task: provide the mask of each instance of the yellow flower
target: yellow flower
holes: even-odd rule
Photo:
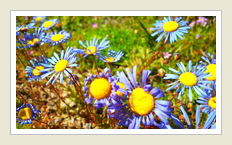
[[[38,39],[36,38],[35,37],[32,41],[28,41],[28,45],[34,45],[41,40]]]
[[[112,62],[116,60],[115,58],[109,57],[106,59],[104,59],[108,62]]]
[[[40,22],[41,18],[40,17],[36,17],[36,22]]]
[[[188,72],[186,72],[180,75],[180,82],[186,86],[190,86],[189,87],[196,85],[196,80],[197,82],[196,75],[192,74],[194,73]]]
[[[211,81],[215,81],[216,79],[216,64],[209,64],[207,67],[207,71],[206,69],[205,73],[209,73],[213,75],[207,78],[207,79]]]
[[[121,88],[124,89],[124,84],[119,82],[115,84],[117,85]],[[116,95],[121,96],[125,95],[119,91],[116,91]]]
[[[179,26],[179,24],[177,22],[173,21],[169,21],[165,23],[164,24],[164,31],[172,32],[176,30]]]
[[[53,22],[51,21],[46,21],[48,22],[44,22],[44,27],[47,28],[52,26]]]
[[[60,72],[64,70],[64,69],[68,67],[68,60],[59,60],[61,61],[57,62],[55,68],[56,72]]]
[[[91,54],[96,54],[96,46],[89,46],[86,51],[86,53],[90,55]]]
[[[40,76],[40,70],[43,70],[44,68],[44,66],[36,66],[36,68],[32,70],[32,74],[35,76]]]
[[[213,98],[209,99],[208,104],[210,106],[214,109],[216,109],[216,97],[211,97]]]
[[[26,120],[30,118],[32,118],[32,109],[30,108],[22,108],[24,109],[20,109],[19,114],[19,118],[22,120]]]
[[[64,34],[57,34],[52,36],[52,41],[61,41],[59,40],[64,39]]]
[[[110,95],[111,91],[111,84],[108,82],[109,81],[103,78],[98,78],[96,79],[91,83],[90,90],[91,94],[94,98],[98,100],[106,98]]]
[[[145,115],[152,111],[154,103],[153,100],[153,96],[150,94],[144,91],[145,90],[141,88],[137,88],[132,91],[132,95],[129,98],[129,106],[131,107],[132,111],[133,111],[140,115]]]
[[[23,31],[28,29],[28,27],[24,27],[19,29],[21,30],[19,31]]]

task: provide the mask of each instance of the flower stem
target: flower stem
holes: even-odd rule
[[[29,86],[32,93],[32,103],[34,99],[35,101],[34,97],[35,99],[35,95],[33,89],[31,85],[32,84],[28,82],[28,86]]]
[[[145,70],[153,61],[154,60],[155,60],[157,55],[161,53],[158,51],[156,53],[152,55],[152,57],[148,60],[147,65],[144,66],[142,70]]]
[[[37,121],[35,122],[46,124],[50,129],[51,127],[48,123],[36,120],[32,120],[35,121]]]
[[[21,51],[17,49],[16,50],[20,51],[18,52],[25,56],[28,61],[30,60],[30,58],[27,54],[27,51],[25,55],[25,51],[24,53],[21,53]],[[22,47],[24,46],[20,43],[20,44]],[[20,41],[19,38],[18,41]]]
[[[16,91],[16,92],[25,103],[27,103],[27,102],[24,98],[20,93]]]
[[[63,43],[60,43],[60,47],[63,51],[64,49],[64,48],[62,44]]]
[[[20,54],[24,56],[27,60],[28,62],[30,59],[30,58],[19,50],[17,49],[16,49]],[[16,51],[16,53],[17,53],[17,52]]]
[[[55,92],[59,98],[60,99],[61,99],[63,103],[71,109],[72,109],[72,107],[64,101],[64,100],[53,86],[51,86],[52,88]]]
[[[23,62],[20,58],[18,54],[16,52],[16,55],[24,67],[25,68],[26,68]]]
[[[38,47],[43,56],[45,56],[45,54],[41,48],[40,47],[39,45]]]
[[[94,65],[96,69],[97,75],[99,75],[99,74],[97,66],[97,56],[95,56],[95,59],[94,64],[96,65]]]
[[[79,92],[82,99],[84,99],[84,95],[82,94],[81,89],[82,88],[81,85],[79,78],[77,76],[79,83],[79,85],[76,81],[76,80],[71,73],[67,70],[67,71],[71,77],[71,79],[76,90],[76,92]],[[79,86],[79,90],[76,89],[78,88]],[[78,87],[77,86],[78,84]]]

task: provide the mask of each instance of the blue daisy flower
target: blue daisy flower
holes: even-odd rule
[[[48,73],[46,72],[40,72],[40,70],[44,70],[44,66],[41,65],[44,64],[48,64],[48,62],[47,58],[43,57],[45,56],[41,56],[39,57],[38,57],[34,59],[30,60],[30,62],[32,66],[27,66],[25,69],[24,73],[26,77],[30,77],[28,79],[29,83],[31,81],[38,81],[40,80],[42,75],[45,73]]]
[[[36,110],[36,107],[31,104],[24,103],[26,104],[23,104],[15,110],[17,111],[15,112],[18,112],[18,117],[16,117],[17,124],[18,123],[20,123],[20,125],[28,124],[32,124],[32,121],[35,120],[36,120],[36,116],[39,112],[40,114],[40,110]]]
[[[46,44],[47,42],[49,46],[53,46],[57,45],[61,43],[65,43],[69,40],[67,39],[71,39],[72,38],[72,34],[67,32],[68,31],[59,31],[61,32],[57,33],[56,32],[52,34],[50,34],[46,36],[45,35],[44,41]]]
[[[199,100],[197,100],[197,103],[200,103],[200,107],[204,109],[201,111],[208,114],[208,118],[205,123],[204,126],[205,130],[206,129],[210,128],[214,120],[215,122],[216,120],[216,84],[215,82],[212,86],[212,89],[214,90],[209,91],[211,90],[204,89],[204,92],[208,95],[204,96],[200,96]]]
[[[35,23],[31,23],[27,25],[21,25],[23,26],[16,27],[16,36],[20,35],[20,32],[24,33],[25,32],[29,30],[27,29],[32,29],[36,27],[34,27]]]
[[[211,129],[216,129],[216,124],[212,124],[210,128]]]
[[[216,64],[216,55],[213,55],[209,53],[205,52],[203,57],[202,55],[201,58],[202,59],[206,62],[208,63],[205,63],[201,61],[200,63],[206,66],[206,65],[211,64]]]
[[[122,51],[117,52],[114,50],[108,50],[108,57],[107,57],[100,55],[100,60],[104,61],[105,62],[111,63],[114,62],[118,62],[120,59],[124,54]]]
[[[138,84],[136,81],[136,67],[134,65],[132,73],[129,68],[125,69],[126,73],[127,73],[128,79],[123,72],[118,72],[119,80],[123,85],[118,84],[118,89],[115,90],[117,95],[119,99],[114,103],[108,106],[109,117],[113,117],[120,121],[118,125],[128,126],[129,129],[139,129],[141,123],[147,126],[156,125],[163,128],[167,127],[168,123],[168,118],[172,117],[171,116],[171,112],[172,108],[171,109],[172,102],[163,100],[158,100],[158,98],[162,98],[165,93],[158,88],[152,88],[152,86],[148,84],[148,75],[152,72],[148,70],[144,70],[140,75],[140,81]],[[157,115],[165,125],[154,122]],[[117,91],[118,91],[124,95],[117,94]]]
[[[188,115],[183,106],[180,106],[180,109],[183,115],[184,115],[184,119],[187,124],[187,125],[190,130],[192,128],[192,124],[188,116]],[[178,126],[181,128],[179,129],[185,129],[184,124],[185,123],[182,123],[178,118],[177,119],[175,115],[172,115],[171,117],[173,122]],[[198,104],[196,107],[196,129],[198,129],[200,124],[200,107]]]
[[[207,119],[205,123],[204,124],[204,129],[210,129],[208,128],[215,129],[216,129],[216,111],[217,110],[213,111],[209,114]]]
[[[24,32],[24,37],[19,39],[19,40],[28,41],[32,40],[33,39],[33,35],[27,32]],[[35,27],[35,29],[36,29],[36,28]]]
[[[36,47],[40,45],[43,45],[45,40],[45,34],[42,30],[42,29],[39,28],[38,30],[36,27],[35,33],[31,34],[30,34],[26,32],[24,34],[24,38],[22,39],[20,39],[16,42],[22,45],[20,46],[16,46],[17,49],[25,48]]]
[[[183,18],[179,17],[175,17],[177,18],[174,20],[170,17],[166,18],[164,16],[164,20],[159,20],[155,22],[157,23],[151,24],[156,27],[151,29],[153,30],[157,30],[156,32],[152,33],[152,36],[155,36],[160,33],[160,35],[156,40],[158,43],[163,37],[167,37],[165,39],[165,43],[169,38],[170,43],[176,42],[177,38],[184,39],[184,33],[188,33],[188,29],[190,29],[192,28],[188,26],[188,21],[180,20]]]
[[[207,95],[201,88],[201,87],[209,90],[212,90],[212,88],[211,88],[206,85],[203,84],[206,84],[213,83],[213,81],[203,80],[203,79],[211,76],[211,74],[205,73],[204,72],[204,68],[197,70],[196,67],[192,67],[192,63],[191,59],[188,63],[188,70],[187,70],[182,62],[175,64],[179,67],[180,71],[174,70],[176,69],[169,68],[169,70],[175,73],[177,73],[175,74],[165,74],[164,80],[165,79],[176,79],[178,80],[174,82],[167,85],[170,86],[167,90],[168,91],[174,89],[172,88],[177,88],[176,92],[179,93],[178,99],[184,94],[184,90],[187,89],[188,89],[188,95],[189,101],[192,101],[192,89],[194,89],[197,94],[200,95],[206,96]]]
[[[115,99],[115,95],[112,95],[112,88],[111,83],[117,80],[117,77],[112,76],[111,69],[110,71],[107,67],[106,69],[105,67],[104,72],[102,72],[98,75],[90,75],[86,78],[84,80],[84,89],[85,95],[84,93],[85,98],[85,102],[88,104],[92,104],[93,105],[98,109],[102,107],[107,106],[112,102],[115,102],[114,97]]]
[[[200,69],[204,67],[205,69],[205,73],[209,73],[213,75],[205,79],[212,81],[215,81],[216,83],[216,56],[209,53],[205,53],[205,56],[201,56],[201,59],[205,61],[203,62],[204,61],[200,61],[201,66],[200,64],[198,67],[198,69]]]
[[[161,121],[161,123],[158,123],[154,122],[154,125],[160,128],[161,129],[172,129],[172,127],[170,125],[166,124],[165,123]]]
[[[60,83],[63,83],[64,81],[64,74],[69,77],[72,72],[73,71],[69,68],[72,67],[78,67],[78,64],[76,64],[76,59],[77,61],[76,54],[77,53],[71,53],[72,51],[72,47],[68,47],[65,53],[64,50],[61,50],[60,54],[60,58],[54,51],[53,56],[53,57],[47,59],[49,63],[48,64],[42,63],[42,66],[44,66],[44,69],[39,71],[44,73],[41,77],[41,79],[43,79],[48,76],[52,74],[53,74],[50,78],[46,84],[47,85],[50,83],[55,84],[59,76],[60,76]]]
[[[19,36],[20,34],[20,27],[16,27],[16,36]]]
[[[85,45],[82,41],[79,41],[80,45],[81,45],[88,50],[78,49],[73,49],[73,52],[75,52],[79,54],[85,54],[84,57],[87,57],[89,55],[95,55],[99,56],[100,55],[100,51],[109,47],[110,47],[109,42],[107,37],[106,37],[99,43],[98,44],[99,39],[97,39],[94,37],[93,36],[92,41],[87,41]]]
[[[36,23],[37,22],[43,22],[49,17],[45,16],[33,16],[32,18],[32,22]]]
[[[41,25],[42,30],[46,31],[47,30],[53,27],[54,26],[59,24],[60,22],[61,21],[57,19],[54,19],[46,21]]]

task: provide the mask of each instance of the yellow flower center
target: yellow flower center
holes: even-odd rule
[[[124,88],[124,84],[119,82],[115,84],[117,85],[121,88]],[[121,96],[125,95],[119,91],[116,91],[116,95]]]
[[[196,85],[196,80],[197,82],[196,75],[192,74],[194,73],[188,72],[186,72],[180,75],[180,83],[184,84],[185,86],[189,86],[190,87]]]
[[[56,27],[59,27],[60,25],[60,23],[56,23]]]
[[[40,17],[36,17],[36,22],[38,22],[42,19]]]
[[[22,31],[23,31],[27,29],[28,29],[28,27],[24,27],[19,29]]]
[[[40,40],[36,38],[34,40],[33,38],[33,43],[39,42]]]
[[[59,40],[64,39],[64,35],[62,34],[57,34],[52,36],[52,41],[61,41]]]
[[[30,108],[22,108],[24,109],[20,109],[19,114],[19,118],[22,120],[26,120],[30,118],[32,118],[32,109]]]
[[[207,78],[207,79],[211,81],[215,81],[216,79],[216,64],[209,64],[207,67],[207,71],[206,69],[205,73],[209,73],[213,75],[212,76]]]
[[[214,98],[213,96],[210,100],[209,98],[208,105],[209,106],[210,106],[214,109],[216,109],[216,95]]]
[[[56,72],[60,72],[65,70],[64,69],[68,67],[68,61],[66,60],[59,60],[61,61],[57,62],[55,68]]]
[[[40,41],[40,40],[36,38],[35,37],[32,41],[28,41],[28,45],[32,45],[37,44],[35,43]]]
[[[115,61],[116,59],[111,57],[107,57],[109,58],[105,59],[106,61],[111,62]]]
[[[53,21],[46,21],[48,22],[44,22],[44,27],[46,28],[51,27],[53,23],[51,22]]]
[[[192,108],[192,103],[188,103],[188,108]]]
[[[179,26],[179,24],[177,22],[173,21],[169,21],[163,24],[165,25],[163,26],[164,28],[163,27],[164,31],[166,31],[171,32],[176,30]]]
[[[28,45],[32,45],[32,41],[28,41]]]
[[[141,88],[137,88],[132,91],[132,95],[129,98],[129,105],[132,110],[133,111],[140,115],[145,115],[152,111],[153,107],[154,104],[152,95],[144,91],[145,90]]]
[[[43,70],[44,68],[44,66],[36,66],[36,68],[32,70],[33,77],[34,76],[39,76],[40,74],[40,70]]]
[[[107,82],[109,81],[103,78],[98,78],[96,79],[92,82],[90,87],[90,91],[93,97],[98,100],[105,98],[107,98],[109,95],[111,91],[111,86],[109,82]]]
[[[87,49],[86,53],[90,55],[91,54],[96,54],[96,46],[89,46]]]

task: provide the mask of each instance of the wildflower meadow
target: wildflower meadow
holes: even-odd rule
[[[16,16],[16,23],[16,129],[23,129],[216,129],[216,17],[180,16],[76,16]]]

